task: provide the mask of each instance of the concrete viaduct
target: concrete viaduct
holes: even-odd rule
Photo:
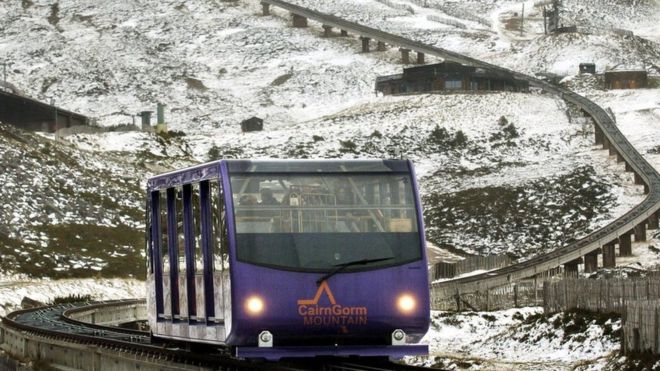
[[[602,254],[603,267],[614,267],[616,262],[615,248],[618,244],[620,256],[631,255],[631,235],[637,241],[646,241],[646,229],[658,229],[658,219],[660,212],[660,174],[637,151],[622,134],[611,117],[600,107],[588,99],[569,90],[521,73],[500,67],[466,56],[342,19],[335,16],[318,12],[279,0],[262,0],[263,13],[268,16],[271,6],[276,6],[290,12],[293,16],[293,26],[298,27],[306,27],[308,18],[321,23],[325,36],[330,36],[333,27],[341,30],[341,36],[347,36],[349,32],[359,37],[362,41],[362,52],[369,52],[371,39],[377,41],[378,49],[385,50],[385,44],[400,47],[403,63],[409,63],[409,52],[414,51],[417,55],[417,63],[424,63],[424,56],[428,54],[463,64],[511,73],[514,77],[528,81],[531,85],[558,96],[580,108],[584,115],[592,119],[595,129],[595,143],[609,151],[610,156],[616,156],[617,161],[625,164],[625,171],[633,173],[635,184],[643,185],[646,198],[634,208],[608,225],[575,242],[563,246],[553,251],[528,260],[486,273],[433,284],[431,288],[432,303],[434,297],[450,289],[458,294],[489,290],[525,279],[531,279],[563,266],[566,275],[577,274],[579,264],[584,264],[584,272],[594,272],[598,267],[598,255]]]

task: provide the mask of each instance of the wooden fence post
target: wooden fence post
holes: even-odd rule
[[[654,337],[652,342],[653,346],[652,353],[657,355],[658,351],[658,311],[657,304],[658,303],[654,304],[654,320],[653,335]]]
[[[490,291],[487,287],[486,292],[486,311],[490,311],[490,297],[489,293]]]
[[[514,283],[513,285],[514,293],[514,307],[517,308],[518,306],[518,288],[517,284]]]

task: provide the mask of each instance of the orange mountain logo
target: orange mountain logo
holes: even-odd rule
[[[326,280],[319,286],[313,299],[300,299],[297,301],[298,307],[298,314],[303,317],[303,324],[313,326],[328,326],[335,325],[342,326],[342,330],[345,331],[345,325],[366,325],[368,313],[367,308],[363,306],[356,307],[352,306],[343,306],[338,304]],[[325,293],[329,305],[320,305],[321,297]]]

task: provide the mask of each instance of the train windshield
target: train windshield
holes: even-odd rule
[[[338,265],[364,259],[378,261],[362,266],[351,266],[347,271],[395,265],[422,259],[421,243],[419,235],[417,210],[410,175],[406,173],[362,173],[302,174],[280,173],[264,174],[232,174],[231,179],[236,227],[237,259],[245,262],[302,271],[330,271]]]

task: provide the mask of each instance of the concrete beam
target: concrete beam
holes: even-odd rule
[[[303,16],[298,15],[294,13],[293,16],[293,27],[302,28],[304,28],[308,26],[307,18]]]
[[[595,132],[595,144],[598,145],[602,145],[603,143],[604,136],[603,132],[598,125],[594,124]]]
[[[604,245],[602,249],[603,253],[603,267],[606,268],[612,268],[616,266],[615,247],[615,243],[609,243],[611,244]]]
[[[658,229],[660,228],[659,223],[660,225],[658,215],[659,214],[655,213],[650,215],[647,221],[647,225],[648,229]]]
[[[632,254],[631,243],[631,235],[628,233],[621,235],[618,240],[619,248],[619,256],[622,257],[627,256],[631,256]]]
[[[370,51],[370,42],[371,38],[361,36],[360,39],[362,43],[362,52],[366,53]]]
[[[564,264],[564,276],[569,277],[577,277],[578,275],[578,266],[583,263],[583,260],[584,259],[581,258],[568,262]]]
[[[612,156],[618,155],[616,148],[612,145],[609,148],[609,155]]]
[[[425,62],[425,57],[424,53],[418,52],[417,53],[417,64],[424,64]]]
[[[261,2],[263,14],[265,16],[270,15],[270,4]]]
[[[589,253],[584,256],[584,272],[587,273],[592,273],[598,270],[598,255],[600,252],[600,250],[596,250],[594,251]]]
[[[635,240],[636,242],[645,241],[647,240],[645,222],[634,227],[634,232]]]
[[[398,49],[400,50],[402,57],[402,63],[405,64],[410,64],[410,49],[402,48]]]
[[[324,37],[328,37],[332,36],[332,28],[334,27],[327,25],[322,25],[323,31],[324,29],[323,36]]]
[[[383,51],[387,50],[387,48],[385,42],[379,41],[377,43],[377,50],[379,51]]]

